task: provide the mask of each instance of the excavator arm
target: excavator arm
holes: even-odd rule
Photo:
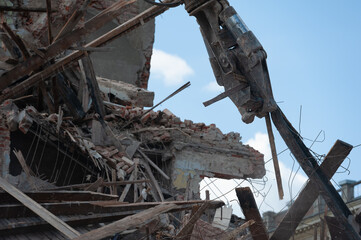
[[[204,104],[207,106],[224,97],[228,96],[237,107],[242,116],[242,120],[246,123],[252,123],[255,116],[262,118],[270,112],[278,109],[273,97],[266,61],[267,54],[260,43],[252,32],[248,28],[233,8],[229,5],[228,1],[222,0],[184,0],[185,8],[190,15],[196,17],[198,23],[208,52],[211,65],[218,84],[225,88],[225,92],[221,95],[211,100]]]

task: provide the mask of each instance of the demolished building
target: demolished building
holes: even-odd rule
[[[0,239],[105,239],[238,239],[289,239],[316,199],[321,195],[330,209],[337,218],[332,220],[342,227],[341,235],[348,239],[360,240],[359,215],[355,217],[329,180],[353,148],[350,144],[338,140],[320,164],[305,145],[297,131],[288,120],[274,99],[266,62],[267,55],[262,46],[227,1],[193,0],[157,2],[150,1],[122,0],[77,1],[73,0],[37,2],[23,0],[15,1],[4,0],[0,6],[2,17],[0,39],[2,43],[0,65],[0,137],[0,189]],[[228,96],[236,106],[245,123],[251,123],[255,117],[265,118],[273,157],[279,197],[284,198],[271,123],[271,119],[293,155],[310,179],[269,238],[251,190],[247,187],[235,189],[245,220],[230,214],[222,201],[199,199],[199,183],[203,177],[215,177],[227,179],[262,178],[265,173],[263,155],[251,147],[243,145],[239,133],[224,134],[215,126],[180,119],[169,110],[153,111],[159,104],[153,104],[154,93],[147,90],[154,33],[154,18],[168,9],[183,3],[189,15],[197,17],[217,81],[226,91],[203,104],[207,106]],[[165,98],[162,103],[188,87],[187,83]]]
[[[154,38],[154,17],[168,9],[162,6],[151,6],[142,1],[74,1],[21,2],[5,1],[0,10],[4,12],[5,20],[2,24],[1,81],[0,157],[1,187],[6,191],[1,193],[0,238],[51,239],[99,239],[112,236],[116,239],[138,239],[144,237],[153,237],[157,239],[188,238],[192,231],[204,232],[208,239],[234,239],[249,225],[242,225],[246,221],[237,221],[234,233],[215,228],[206,221],[198,220],[206,209],[216,209],[225,204],[220,201],[200,201],[199,184],[203,177],[213,177],[229,179],[262,178],[265,174],[263,155],[251,147],[242,144],[240,134],[236,133],[224,134],[213,124],[194,123],[190,120],[182,120],[169,110],[157,111],[143,108],[153,106],[154,93],[147,90],[151,55]],[[185,210],[193,210],[188,219],[181,223]]]

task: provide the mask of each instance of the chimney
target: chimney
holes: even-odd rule
[[[344,180],[338,183],[341,187],[342,199],[346,202],[347,202],[351,201],[354,197],[354,185],[355,181],[351,180]]]

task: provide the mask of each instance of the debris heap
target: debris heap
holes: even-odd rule
[[[164,6],[150,6],[141,1],[49,1],[43,3],[9,4],[0,8],[5,13],[0,36],[3,45],[0,62],[0,102],[0,187],[5,191],[0,193],[0,219],[5,220],[0,222],[0,238],[85,239],[101,239],[107,237],[118,239],[184,239],[194,239],[196,232],[204,232],[204,239],[230,239],[246,233],[245,229],[254,222],[233,221],[233,229],[220,229],[214,226],[210,217],[216,210],[225,204],[221,201],[200,200],[199,182],[206,176],[227,179],[262,178],[265,173],[263,155],[249,146],[243,145],[239,133],[223,134],[214,124],[208,125],[180,119],[167,109],[157,111],[143,109],[153,106],[154,93],[147,90],[154,29],[153,18],[166,10]],[[115,75],[101,67],[113,61],[107,51],[118,51],[118,40],[131,46],[116,60]],[[112,40],[111,48],[101,47]],[[205,212],[209,218],[201,220]],[[217,238],[206,231],[216,233]]]

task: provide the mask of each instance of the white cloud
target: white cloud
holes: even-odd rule
[[[195,73],[193,70],[188,64],[185,60],[175,55],[173,55],[157,49],[153,49],[153,54],[151,60],[151,74],[154,74],[155,78],[163,80],[164,84],[167,86],[178,85],[184,82],[186,77]]]
[[[224,89],[221,85],[220,87],[216,81],[211,81],[213,82],[209,82],[204,88],[206,90],[210,92],[223,92],[224,90]]]
[[[288,184],[290,177],[290,173],[293,180],[292,183],[292,195],[293,199],[307,180],[305,176],[299,173],[295,174],[295,169],[294,171],[286,166],[283,162],[279,160],[281,174],[284,193],[284,200],[279,199],[273,164],[271,161],[265,165],[266,173],[265,184],[260,180],[256,179],[252,181],[254,188],[259,190],[259,192],[254,192],[254,194],[256,201],[261,213],[268,211],[273,211],[277,212],[283,209],[290,200],[290,188]],[[237,200],[235,192],[233,189],[236,187],[244,187],[249,186],[252,190],[252,186],[246,181],[239,186],[236,185],[242,182],[242,180],[227,180],[217,179],[214,183],[223,193],[230,192],[220,199],[227,203],[227,199],[230,202],[236,215],[242,216],[241,210],[237,202],[231,200]],[[264,133],[256,133],[254,137],[250,139],[245,143],[251,146],[264,154],[265,161],[271,159],[271,153],[269,145],[268,135]],[[210,184],[210,188],[216,193],[211,192],[211,199],[215,198],[215,195],[219,196],[222,195],[213,184]],[[202,180],[201,188],[215,179],[206,179],[206,182]],[[204,191],[209,188],[205,187],[201,193],[202,198],[204,198]],[[267,194],[266,199],[262,196]]]

